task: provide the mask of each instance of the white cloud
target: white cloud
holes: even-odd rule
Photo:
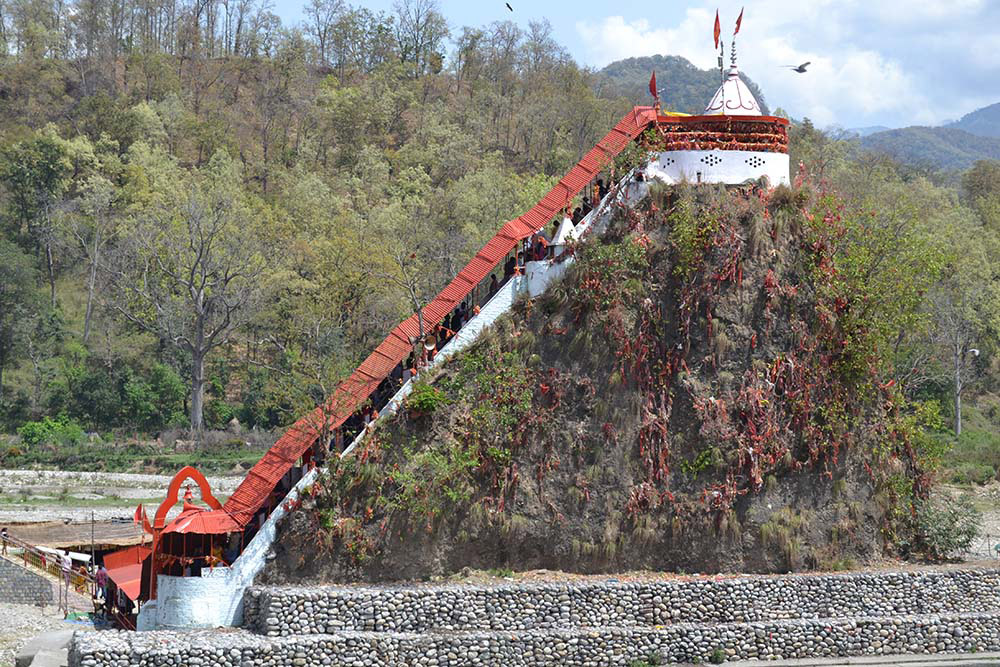
[[[819,125],[836,124],[848,127],[872,124],[932,124],[1000,100],[1000,90],[993,84],[1000,70],[989,54],[993,49],[970,49],[975,44],[997,44],[1000,4],[981,0],[918,1],[912,0],[762,0],[748,6],[737,44],[741,69],[760,84],[772,109],[780,105],[795,117],[809,116]],[[670,15],[657,11],[654,18],[626,18],[615,15],[575,24],[589,64],[600,66],[622,58],[658,54],[681,55],[703,69],[716,65],[711,33],[715,8],[700,0],[668,24],[654,23]],[[739,6],[734,0],[722,0],[723,38],[728,41]],[[782,66],[811,60],[810,72],[800,75]]]

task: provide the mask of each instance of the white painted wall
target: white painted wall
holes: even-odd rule
[[[245,591],[265,566],[268,553],[277,536],[277,524],[286,514],[285,503],[301,498],[302,490],[313,483],[319,474],[319,469],[313,469],[305,474],[288,493],[284,500],[271,514],[231,567],[204,571],[202,577],[178,577],[163,575],[157,577],[157,599],[143,604],[137,619],[137,630],[175,629],[203,627],[236,626],[242,624],[243,596]]]
[[[782,184],[789,185],[789,156],[783,153],[719,150],[712,151],[667,151],[659,153],[647,170],[647,174],[669,184],[684,182],[693,183],[710,183],[741,184],[748,180],[755,180],[766,175],[772,187]]]

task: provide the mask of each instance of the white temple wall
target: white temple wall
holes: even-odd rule
[[[758,152],[731,150],[713,150],[709,151],[670,151],[660,152],[647,169],[647,175],[670,184],[684,182],[693,183],[710,183],[739,184],[766,176],[772,187],[782,184],[789,185],[789,156],[784,153]]]

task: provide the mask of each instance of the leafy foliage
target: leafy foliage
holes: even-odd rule
[[[45,444],[79,444],[84,438],[84,432],[78,424],[64,417],[54,419],[50,417],[45,417],[41,421],[33,422],[27,422],[18,428],[18,433],[27,446],[37,446]]]
[[[448,404],[449,401],[442,391],[422,381],[418,381],[413,384],[411,392],[406,400],[406,407],[412,413],[422,415],[432,415],[440,408]]]
[[[982,525],[982,515],[967,498],[951,499],[933,497],[919,503],[916,509],[917,533],[914,549],[930,560],[940,561],[966,552],[980,532]]]

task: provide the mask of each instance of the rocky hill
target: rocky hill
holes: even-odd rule
[[[648,88],[651,73],[655,71],[659,84],[663,89],[661,99],[665,109],[694,114],[701,113],[720,85],[720,74],[716,69],[700,70],[683,57],[656,55],[647,57],[631,58],[611,63],[599,71],[595,87],[603,97],[624,97],[634,104],[647,105],[652,103]],[[741,77],[754,94],[764,113],[769,113],[763,93],[757,85],[741,72]]]
[[[607,572],[635,569],[768,572],[838,567],[879,556],[904,539],[912,500],[927,491],[908,421],[891,384],[882,377],[875,331],[893,315],[883,299],[873,297],[871,280],[851,278],[860,249],[845,251],[850,232],[836,201],[783,187],[768,194],[749,188],[657,188],[637,210],[617,212],[606,235],[581,244],[566,279],[535,301],[525,301],[473,346],[416,387],[402,412],[377,429],[362,451],[334,466],[308,493],[301,507],[280,527],[276,558],[265,576],[269,582],[409,579],[443,575],[465,568]]]

